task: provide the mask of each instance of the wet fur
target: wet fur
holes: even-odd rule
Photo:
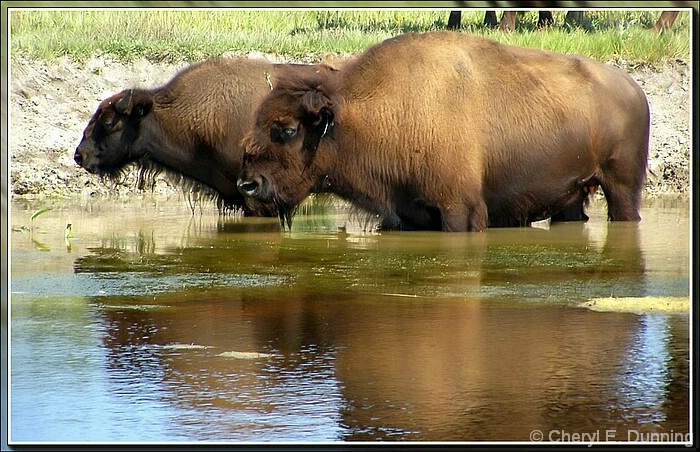
[[[136,171],[136,188],[141,191],[149,190],[153,191],[159,176],[168,181],[171,185],[180,189],[189,203],[193,211],[198,203],[205,200],[214,202],[220,213],[225,214],[238,213],[242,211],[241,207],[232,200],[225,198],[218,192],[210,187],[179,172],[174,171],[144,157],[112,171],[100,175],[107,186],[124,185],[127,178],[132,171]]]

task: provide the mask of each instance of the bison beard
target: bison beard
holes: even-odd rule
[[[291,232],[292,222],[292,218],[296,213],[298,206],[290,205],[276,198],[273,198],[273,204],[277,207],[280,223],[283,230],[285,229],[285,223],[286,221],[286,226]]]

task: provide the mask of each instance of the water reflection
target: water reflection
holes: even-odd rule
[[[173,417],[176,432],[185,429],[198,438],[273,440],[449,440],[526,440],[532,428],[578,430],[643,428],[687,430],[687,387],[670,377],[666,364],[671,356],[680,363],[687,361],[687,347],[670,351],[667,343],[672,334],[688,337],[682,319],[599,313],[564,308],[535,310],[509,306],[494,300],[458,299],[406,303],[405,299],[378,300],[360,296],[337,299],[293,291],[282,301],[253,295],[180,299],[178,308],[132,309],[101,304],[108,362],[108,375],[123,383],[110,386],[130,403],[138,403],[137,394],[144,394],[184,413]],[[265,352],[268,356],[253,360],[224,358],[222,352]],[[647,331],[653,322],[669,326],[664,331]],[[221,422],[215,433],[207,420],[213,416]]]
[[[38,275],[27,270],[39,252],[13,245],[13,330],[13,438],[118,441],[363,441],[367,440],[432,441],[528,440],[532,429],[589,432],[617,429],[617,439],[627,440],[627,430],[688,432],[688,316],[648,316],[593,312],[572,307],[584,299],[601,296],[688,295],[687,265],[681,272],[658,271],[669,258],[682,269],[677,250],[647,245],[648,224],[564,224],[545,229],[494,230],[481,234],[403,233],[358,233],[327,217],[282,234],[276,221],[203,216],[176,223],[139,221],[99,232],[74,244],[67,273],[46,270]],[[41,434],[22,426],[40,422],[53,426]],[[61,405],[60,416],[48,412],[53,404]],[[70,421],[75,428],[59,428]]]
[[[133,395],[142,386],[159,385],[159,389],[144,391],[177,412],[169,436],[176,432],[201,439],[236,439],[247,438],[257,440],[275,439],[336,438],[338,427],[337,419],[341,398],[334,377],[334,352],[330,343],[317,328],[317,320],[297,317],[260,321],[257,313],[247,308],[240,295],[220,293],[186,299],[168,294],[163,301],[170,308],[152,309],[130,308],[126,302],[117,307],[98,301],[106,331],[105,342],[110,376],[116,378],[130,391],[120,394],[133,404]],[[245,358],[253,352],[266,352],[260,357]],[[226,355],[237,351],[242,358],[231,358]]]
[[[486,234],[403,233],[354,235],[339,233],[317,234],[268,232],[269,222],[260,224],[236,221],[218,227],[218,236],[186,236],[179,245],[157,244],[153,235],[140,231],[127,243],[124,237],[110,238],[74,261],[74,271],[113,279],[121,273],[125,281],[144,282],[144,288],[160,284],[166,292],[170,287],[273,284],[292,283],[297,287],[337,289],[411,297],[497,296],[519,299],[567,302],[596,297],[614,296],[619,297],[677,293],[687,291],[687,281],[680,278],[657,288],[659,281],[649,284],[637,224],[612,224],[601,232],[579,224],[562,224],[545,231],[534,229],[493,230]]]

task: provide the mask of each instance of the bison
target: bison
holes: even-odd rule
[[[289,73],[300,75],[335,69],[333,65],[273,64],[264,60],[240,58],[220,58],[196,63],[182,70],[165,85],[154,89],[126,89],[102,101],[86,127],[74,156],[75,162],[89,172],[118,180],[132,163],[140,167],[140,184],[142,189],[144,174],[152,180],[156,174],[164,170],[173,178],[208,187],[223,208],[241,209],[245,215],[277,216],[275,205],[244,198],[235,185],[241,166],[243,151],[240,144],[243,134],[252,124],[254,107],[271,87],[271,78],[283,68]]]
[[[301,75],[282,70],[273,90],[264,97],[256,113],[254,126],[243,139],[245,153],[238,185],[244,195],[280,205],[280,215],[288,215],[311,191],[329,191],[383,218],[383,227],[459,231],[481,231],[490,226],[521,226],[580,206],[599,185],[607,200],[609,221],[639,221],[641,194],[646,178],[650,118],[645,93],[624,71],[585,58],[508,45],[458,32],[438,31],[400,35],[372,46],[334,74],[316,73]]]

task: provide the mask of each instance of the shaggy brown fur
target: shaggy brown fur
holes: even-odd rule
[[[511,46],[457,32],[432,32],[402,35],[375,45],[333,74],[282,74],[274,89],[264,98],[256,114],[255,126],[244,139],[246,150],[239,186],[245,194],[292,209],[311,192],[321,189],[331,191],[371,212],[382,215],[384,226],[399,228],[440,229],[447,231],[480,231],[488,226],[524,225],[581,205],[599,185],[607,198],[609,219],[638,221],[641,192],[646,177],[649,113],[646,97],[638,85],[623,71],[585,58]]]
[[[266,61],[240,58],[209,60],[186,67],[164,86],[151,90],[127,89],[102,101],[87,126],[75,153],[75,162],[90,172],[118,180],[133,164],[139,168],[139,186],[152,185],[156,175],[163,171],[186,191],[197,190],[217,196],[220,208],[240,208],[248,215],[277,216],[275,205],[244,198],[235,187],[241,165],[243,153],[240,143],[243,134],[252,124],[254,108],[262,97],[270,91],[272,80],[283,67],[292,74],[301,75],[330,69],[326,66],[272,64]]]

